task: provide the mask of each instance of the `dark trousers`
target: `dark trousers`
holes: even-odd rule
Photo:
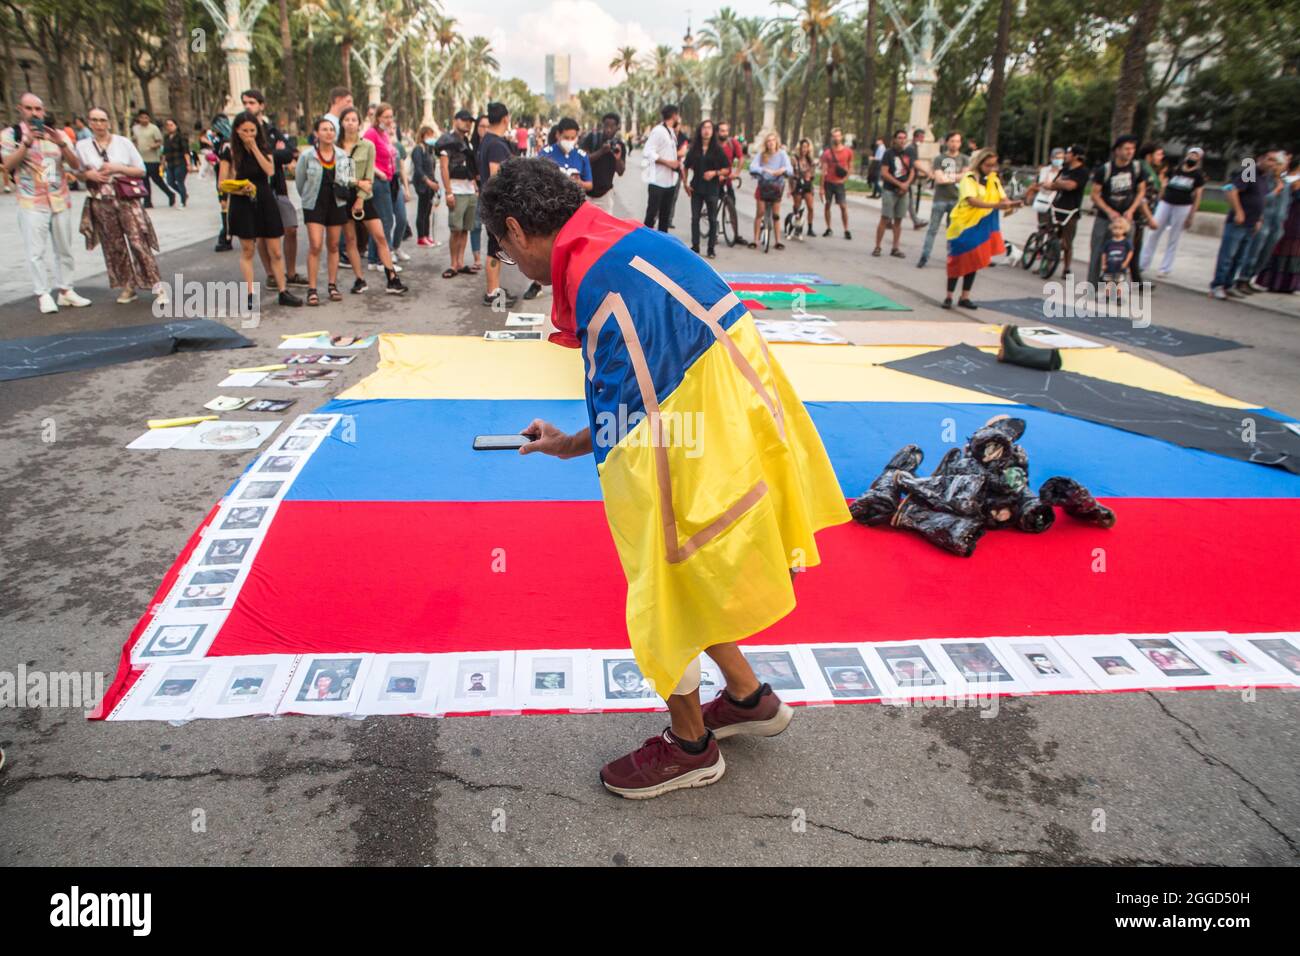
[[[170,204],[174,204],[175,196],[164,181],[160,173],[160,162],[145,162],[147,194],[144,201],[145,208],[152,208],[152,184],[156,184],[167,197]]]
[[[187,203],[188,195],[185,183],[188,171],[186,163],[182,162],[168,164],[166,170],[166,182],[179,196],[183,204]]]
[[[431,190],[417,194],[417,213],[416,217],[417,239],[429,238],[432,231],[432,219],[434,194]]]
[[[648,188],[648,202],[644,221],[644,225],[650,228],[655,228],[663,232],[668,232],[671,225],[672,208],[676,192],[676,187],[661,187],[651,184]]]
[[[719,198],[716,193],[706,194],[702,189],[696,189],[691,196],[691,249],[698,251],[700,244],[700,228],[702,215],[707,215],[708,227],[707,250],[710,254],[714,253],[718,228],[718,212]]]

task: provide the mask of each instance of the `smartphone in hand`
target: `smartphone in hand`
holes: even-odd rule
[[[518,450],[533,439],[521,434],[512,435],[480,435],[475,437],[473,443],[473,450]]]

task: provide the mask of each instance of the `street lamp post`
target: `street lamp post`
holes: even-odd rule
[[[928,154],[920,158],[930,158],[937,149],[929,126],[932,95],[937,76],[937,67],[954,42],[959,38],[982,7],[986,0],[970,0],[964,13],[955,26],[948,30],[938,9],[938,0],[926,0],[917,19],[911,24],[906,24],[895,0],[881,0],[886,11],[897,27],[899,36],[909,58],[911,68],[908,78],[911,89],[911,106],[908,130],[923,129],[927,134],[927,141],[922,147]],[[937,30],[947,30],[946,36],[936,45]]]
[[[221,46],[226,55],[229,85],[228,98],[223,111],[232,118],[242,109],[241,93],[251,87],[249,59],[252,48],[251,31],[267,0],[253,0],[245,6],[239,0],[224,0],[224,9],[220,8],[214,0],[200,0],[215,22],[221,39]]]

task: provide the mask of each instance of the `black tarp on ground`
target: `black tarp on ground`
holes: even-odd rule
[[[959,345],[884,364],[889,368],[1015,402],[1145,435],[1185,447],[1203,450],[1238,460],[1279,467],[1300,475],[1300,438],[1279,421],[1253,410],[1225,408],[1066,371],[1040,371],[998,362],[995,356],[966,345]],[[1243,440],[1248,423],[1253,424],[1255,443]]]
[[[220,350],[251,347],[254,342],[224,324],[209,319],[195,319],[141,325],[95,331],[80,331],[28,338],[0,340],[0,382],[68,371],[93,368],[185,351]]]
[[[1231,340],[1152,325],[1142,328],[1135,327],[1129,318],[1094,315],[1052,316],[1047,314],[1047,304],[1044,300],[1026,297],[1002,300],[980,300],[979,305],[1015,317],[1032,325],[1050,325],[1066,331],[1079,333],[1125,345],[1144,348],[1174,356],[1188,356],[1247,347],[1242,344]]]

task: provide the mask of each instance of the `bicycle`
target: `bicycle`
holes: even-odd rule
[[[760,225],[759,238],[758,244],[762,249],[764,253],[769,253],[776,228],[775,214],[773,208],[773,203],[781,201],[778,199],[769,201],[762,200],[765,207],[763,219]],[[760,182],[760,189],[763,181],[771,182],[773,177],[760,177],[760,173],[751,171],[750,175]],[[782,194],[784,191],[784,172],[774,179],[782,188]]]
[[[719,206],[719,228],[722,240],[728,247],[732,247],[740,241],[735,191],[732,178],[728,176],[722,184]]]
[[[1027,270],[1034,270],[1036,261],[1041,258],[1037,268],[1038,274],[1045,279],[1050,279],[1059,265],[1063,256],[1063,230],[1079,210],[1060,210],[1053,206],[1048,206],[1048,221],[1032,234],[1026,242],[1020,258],[1020,266]]]

